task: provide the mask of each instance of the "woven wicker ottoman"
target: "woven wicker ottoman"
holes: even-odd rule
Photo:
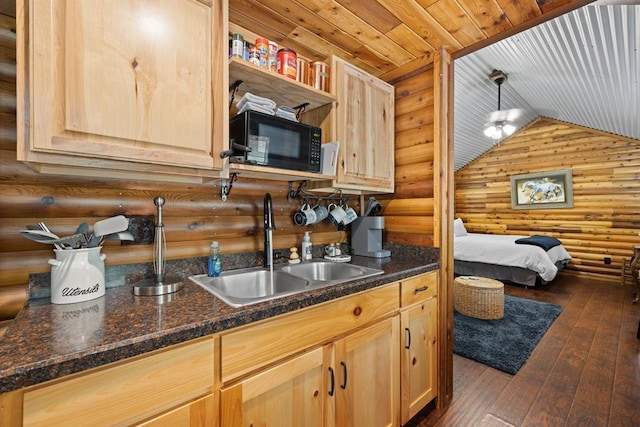
[[[462,314],[472,317],[482,319],[502,319],[504,316],[504,284],[497,280],[482,277],[470,276],[460,276],[454,279],[454,306],[455,310]]]

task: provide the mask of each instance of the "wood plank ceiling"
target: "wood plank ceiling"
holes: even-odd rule
[[[432,62],[434,53],[442,48],[453,53],[540,19],[542,15],[556,14],[575,5],[589,3],[583,0],[348,0],[229,0],[229,21],[294,50],[298,54],[310,60],[325,60],[331,53],[343,58],[372,74],[389,81]]]

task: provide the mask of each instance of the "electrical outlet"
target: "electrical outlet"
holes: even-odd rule
[[[604,264],[608,265],[611,264],[611,258],[609,257],[604,257]]]
[[[154,242],[155,232],[155,216],[130,216],[129,219],[128,231],[133,235],[134,239],[133,241],[122,241],[122,245],[141,244],[151,244]]]

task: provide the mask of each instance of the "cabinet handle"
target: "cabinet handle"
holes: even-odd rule
[[[409,328],[405,328],[406,333],[407,337],[407,344],[405,345],[405,349],[410,349],[411,341],[411,333]]]
[[[418,288],[414,290],[414,295],[424,291],[428,290],[428,286],[424,286],[419,288]]]
[[[329,392],[328,391],[329,396],[333,396],[334,395],[335,379],[334,375],[334,371],[332,367],[329,367],[328,369],[331,375],[330,374],[331,382],[331,386]]]
[[[345,363],[341,361],[340,364],[341,364],[343,368],[344,382],[340,386],[343,390],[346,389],[347,381],[347,368]]]

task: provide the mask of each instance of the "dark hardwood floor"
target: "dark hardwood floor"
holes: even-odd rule
[[[560,275],[551,284],[538,288],[527,288],[505,285],[505,294],[553,303],[563,306],[564,310],[552,325],[525,364],[516,375],[507,374],[466,358],[454,355],[454,392],[451,404],[443,411],[425,410],[408,423],[409,427],[444,426],[480,426],[484,427],[525,426],[609,426],[613,427],[640,426],[640,341],[636,337],[640,315],[640,304],[632,304],[632,288],[615,283],[575,278],[569,275]]]

